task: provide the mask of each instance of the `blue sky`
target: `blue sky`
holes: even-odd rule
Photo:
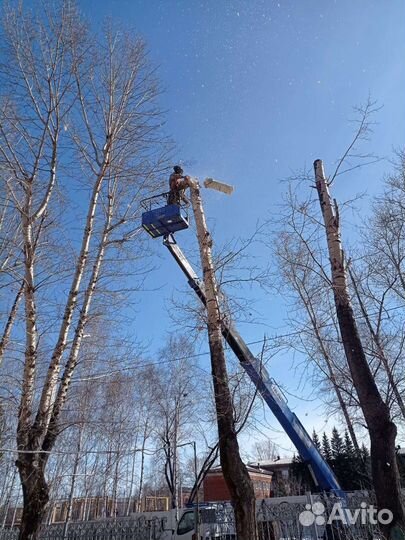
[[[167,128],[178,144],[178,161],[190,162],[187,172],[199,177],[212,176],[234,185],[236,190],[230,199],[211,191],[205,193],[206,211],[218,241],[251,234],[257,222],[275,212],[283,191],[280,181],[297,169],[311,166],[314,159],[322,158],[329,171],[350,141],[353,127],[349,121],[353,118],[352,107],[364,103],[369,95],[383,106],[375,118],[377,124],[367,150],[389,158],[393,148],[403,146],[405,133],[405,42],[404,38],[405,4],[399,0],[334,0],[266,0],[180,0],[80,0],[79,4],[96,28],[107,15],[133,28],[147,40],[152,61],[159,66],[158,73],[165,91],[161,99],[162,106],[168,110]],[[169,299],[176,289],[185,289],[182,276],[156,239],[156,251],[161,255],[149,284],[154,290],[141,295],[142,317],[136,324],[137,331],[150,343],[151,352],[162,345],[167,332],[175,329],[167,313]],[[381,187],[381,179],[390,166],[386,160],[377,165],[340,178],[335,185],[335,194],[339,200],[348,199],[361,190],[373,196]],[[255,324],[240,328],[247,342],[260,339],[264,332],[285,331],[282,300],[275,298],[257,298],[262,318],[270,327]],[[322,428],[324,421],[320,403],[292,400],[292,405],[299,408],[303,422],[309,430]],[[272,374],[294,392],[297,379],[285,358],[272,360]],[[178,236],[179,242],[189,245],[192,231]],[[282,435],[277,438],[284,447],[289,445]]]

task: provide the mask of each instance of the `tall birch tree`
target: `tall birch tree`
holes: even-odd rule
[[[6,5],[2,9],[3,43],[1,72],[0,153],[4,174],[2,179],[18,215],[22,257],[21,261],[23,289],[25,347],[17,430],[18,468],[22,486],[24,507],[19,539],[35,539],[49,499],[49,489],[45,474],[47,462],[60,432],[60,420],[78,363],[86,328],[92,316],[92,306],[99,293],[103,274],[110,278],[103,283],[103,292],[117,283],[118,275],[113,280],[111,268],[115,264],[125,268],[125,261],[135,254],[125,246],[137,236],[138,200],[157,185],[157,175],[163,167],[167,147],[159,134],[162,121],[156,103],[158,88],[142,41],[107,25],[100,36],[92,36],[71,1],[65,1],[53,6],[43,3],[40,15],[24,10],[22,4]],[[80,240],[66,231],[66,213],[76,214]],[[49,252],[44,231],[51,223],[58,236],[53,238],[60,251]],[[44,320],[44,303],[56,297],[58,306],[52,313],[53,322]],[[40,339],[50,344],[48,359],[39,349]],[[70,237],[64,252],[59,247],[64,238]]]
[[[382,397],[368,362],[359,333],[349,292],[346,263],[342,246],[339,213],[336,200],[332,202],[328,183],[321,160],[316,160],[314,164],[316,187],[323,219],[331,270],[331,279],[338,322],[346,358],[368,429],[371,446],[371,462],[373,483],[379,508],[391,510],[393,517],[392,522],[382,527],[385,538],[403,538],[405,534],[405,513],[402,498],[395,443],[397,432],[396,426],[392,420],[389,407]]]

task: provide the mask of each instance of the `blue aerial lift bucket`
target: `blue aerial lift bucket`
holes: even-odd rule
[[[140,203],[146,211],[142,213],[142,226],[151,237],[155,238],[168,235],[175,232],[189,228],[189,218],[187,208],[189,204],[183,201],[179,204],[167,204],[169,193],[163,193],[161,194],[144,200]],[[162,205],[162,199],[166,204]]]

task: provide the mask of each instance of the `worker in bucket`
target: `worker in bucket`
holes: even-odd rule
[[[168,198],[168,204],[175,204],[180,205],[182,201],[188,204],[188,200],[185,196],[184,192],[187,187],[189,187],[189,176],[183,175],[183,170],[178,164],[173,167],[174,172],[170,175],[169,182],[170,190]]]

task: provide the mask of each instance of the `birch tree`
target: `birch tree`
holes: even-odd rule
[[[103,275],[105,260],[109,256],[109,273],[113,259],[122,267],[133,253],[125,247],[137,235],[138,200],[157,185],[157,175],[164,166],[165,146],[159,134],[161,121],[156,103],[158,89],[142,41],[106,25],[101,37],[92,36],[69,1],[53,7],[43,4],[40,16],[25,12],[20,4],[3,8],[3,51],[1,71],[2,103],[0,125],[0,152],[6,188],[18,214],[22,252],[25,349],[17,432],[18,468],[25,502],[19,539],[35,538],[50,496],[44,469],[60,432],[60,419],[80,357],[81,346]],[[65,211],[71,212],[76,187],[81,194],[77,223],[82,227],[81,240],[72,237],[59,261],[61,272],[56,276],[56,253],[47,252],[43,230],[47,225],[59,221],[59,241],[66,222],[60,202],[64,200]],[[49,300],[56,294],[58,305],[53,314],[53,325],[45,324],[42,316],[47,283]],[[47,360],[39,354],[39,336],[54,344]],[[47,365],[43,382],[36,384],[38,371]],[[113,287],[114,279],[102,287]],[[41,295],[37,275],[41,275]]]
[[[190,185],[191,199],[196,225],[206,298],[208,340],[209,344],[218,430],[220,460],[222,471],[234,505],[237,535],[239,540],[253,540],[257,538],[257,528],[255,510],[255,496],[252,484],[246,467],[241,459],[234,419],[232,398],[229,386],[222,336],[222,316],[220,308],[220,301],[212,258],[212,239],[207,229],[198,182],[190,178]]]
[[[389,407],[382,397],[368,362],[358,330],[349,292],[346,263],[342,247],[339,214],[337,203],[331,199],[328,180],[326,178],[321,160],[316,160],[314,164],[316,187],[323,219],[331,270],[331,279],[338,322],[347,361],[360,404],[368,429],[370,438],[372,475],[378,507],[389,509],[394,516],[391,523],[382,527],[385,538],[393,538],[397,535],[405,536],[405,511],[403,506],[395,444],[397,429],[392,419]]]

